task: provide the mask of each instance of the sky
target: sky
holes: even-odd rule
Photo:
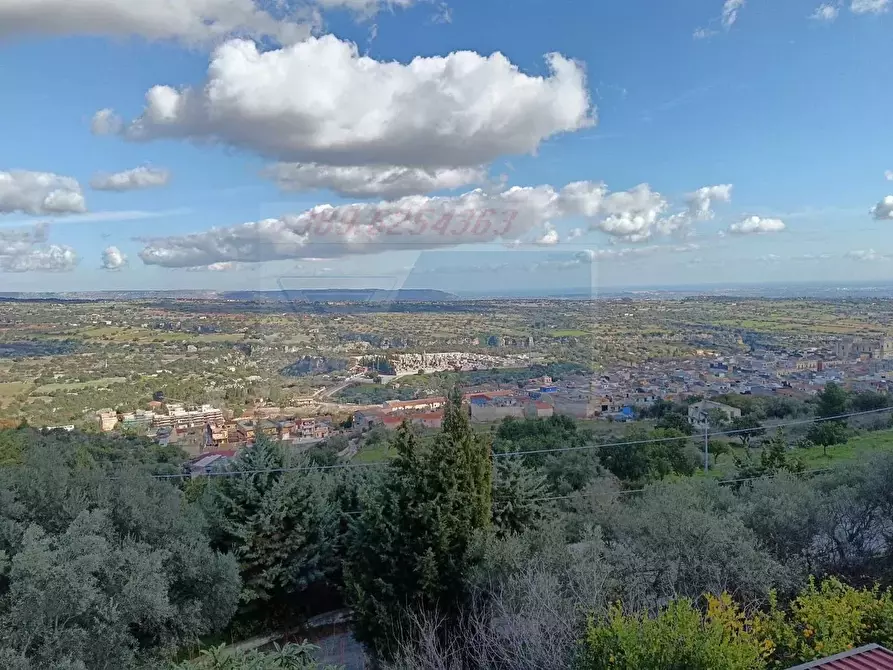
[[[239,290],[339,286],[420,287],[468,291],[590,286],[610,287],[801,281],[883,281],[893,277],[893,88],[893,0],[621,0],[583,2],[528,0],[260,0],[0,0],[0,268],[0,292],[195,289]]]

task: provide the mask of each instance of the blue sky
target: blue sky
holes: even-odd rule
[[[582,275],[604,286],[803,280],[879,280],[891,277],[893,199],[885,171],[893,170],[891,13],[882,0],[845,0],[833,21],[810,18],[820,4],[814,0],[728,0],[724,0],[557,2],[527,0],[505,3],[452,0],[445,5],[409,0],[374,8],[375,0],[326,0],[231,31],[256,40],[257,66],[248,76],[237,57],[220,57],[228,38],[148,12],[130,16],[111,0],[68,0],[84,13],[62,22],[52,16],[55,1],[0,0],[0,51],[0,82],[6,103],[0,109],[0,174],[13,175],[0,192],[0,287],[9,291],[169,288],[272,289],[286,277],[316,285],[368,282],[373,275],[449,289],[524,284],[574,286]],[[439,206],[522,206],[518,240],[464,237],[458,249],[399,236],[353,245],[309,237],[297,243],[288,217],[322,204],[408,207],[426,200]],[[300,32],[312,8],[320,13],[305,36],[314,41],[330,34],[379,64],[375,75],[329,91],[345,66],[338,48],[302,56],[292,50],[299,39],[280,37],[277,21]],[[414,58],[447,57],[459,51],[504,55],[511,65],[476,70],[483,86],[465,85],[473,76],[421,75],[407,66]],[[308,167],[319,183],[334,170],[355,170],[351,188],[281,187],[262,171],[280,161]],[[174,121],[154,122],[146,93],[156,85],[193,89],[205,116],[182,112]],[[383,165],[396,170],[461,171],[458,187],[446,180],[379,194],[366,181]],[[410,100],[370,99],[368,108],[340,115],[340,108],[365,103],[358,90],[387,88],[389,81]],[[149,186],[135,173],[118,177],[126,187],[93,189],[98,173],[115,174],[137,169],[165,176]],[[589,213],[566,204],[566,185],[587,182]],[[287,60],[295,69],[294,88],[261,83]],[[307,98],[335,104],[334,123],[323,113],[307,122]],[[545,56],[557,51],[576,75],[562,77],[551,71]],[[254,245],[243,223],[276,220]],[[113,128],[91,132],[95,113],[112,109]],[[523,187],[546,204],[500,196],[509,187]],[[83,197],[52,207],[46,197],[56,188]],[[697,212],[690,193],[724,185]],[[231,105],[201,95],[210,75]],[[300,122],[309,124],[300,141],[276,140]],[[33,173],[50,173],[68,181],[36,186]],[[525,100],[511,96],[538,77],[546,77]],[[393,125],[418,118],[415,137]],[[489,104],[487,76],[504,97]],[[49,221],[49,227],[21,242],[33,225]],[[330,8],[364,5],[366,14]],[[313,78],[301,79],[302,68],[320,68]],[[635,199],[622,193],[647,183]],[[482,196],[456,200],[479,186]]]

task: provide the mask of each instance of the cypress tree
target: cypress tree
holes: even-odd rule
[[[475,436],[461,404],[461,392],[456,388],[449,395],[442,428],[430,450],[423,450],[407,422],[402,424],[392,445],[397,453],[384,484],[364,505],[363,512],[354,526],[345,573],[347,597],[354,610],[356,636],[380,659],[391,659],[397,642],[407,632],[412,609],[438,614],[445,622],[448,631],[466,597],[465,578],[469,568],[471,541],[475,533],[489,524],[491,519],[492,468],[489,443]]]

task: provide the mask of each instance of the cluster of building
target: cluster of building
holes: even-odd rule
[[[321,441],[329,437],[335,430],[332,417],[267,417],[250,412],[240,418],[233,418],[232,414],[206,404],[188,409],[183,403],[152,401],[148,410],[139,409],[131,412],[116,412],[104,409],[96,414],[103,432],[119,429],[126,430],[131,429],[154,437],[160,445],[176,444],[189,453],[195,455],[212,450],[234,450],[252,444],[259,433],[271,439],[305,445]]]

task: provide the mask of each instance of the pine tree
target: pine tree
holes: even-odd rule
[[[234,555],[239,561],[242,581],[241,616],[250,618],[288,616],[301,612],[304,608],[296,596],[323,582],[334,567],[333,560],[337,514],[328,506],[321,476],[315,472],[283,472],[286,462],[281,448],[260,436],[253,447],[246,449],[230,467],[228,475],[214,478],[208,508],[217,547]]]
[[[448,630],[466,596],[465,578],[469,568],[469,551],[474,534],[490,524],[492,475],[489,443],[474,435],[461,403],[461,393],[456,389],[449,395],[442,428],[430,451],[423,451],[407,422],[402,424],[392,445],[397,455],[391,465],[387,481],[366,504],[355,526],[345,571],[347,597],[354,610],[356,635],[379,658],[390,659],[397,642],[408,630],[410,607],[437,614],[446,622],[444,630]]]

